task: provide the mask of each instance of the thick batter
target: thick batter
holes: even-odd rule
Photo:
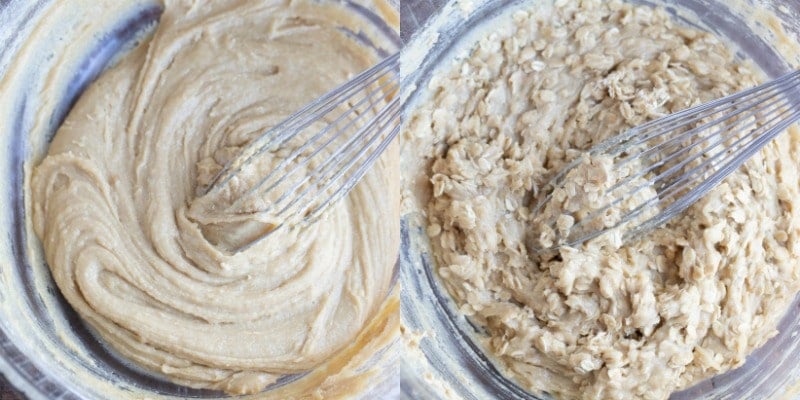
[[[397,334],[397,297],[388,295],[399,242],[398,152],[389,150],[356,188],[321,220],[308,227],[281,230],[239,253],[223,238],[206,238],[204,220],[214,220],[213,209],[191,206],[200,189],[240,147],[307,102],[375,62],[374,55],[339,30],[340,26],[359,30],[344,8],[326,3],[230,0],[207,3],[169,0],[154,37],[107,72],[84,93],[54,138],[47,157],[34,171],[32,185],[34,228],[43,242],[54,279],[71,305],[112,347],[136,363],[188,386],[220,389],[232,393],[255,393],[284,375],[302,373],[327,365],[325,374],[340,374],[344,366],[358,367]],[[311,391],[328,398],[343,391],[323,377]],[[349,391],[356,391],[359,384],[349,381]]]
[[[403,138],[402,160],[424,157],[418,168],[404,175],[404,187],[427,218],[427,229],[440,277],[461,312],[486,331],[481,341],[505,372],[525,388],[569,399],[665,399],[674,391],[744,364],[746,356],[776,333],[776,325],[800,287],[800,215],[796,204],[799,194],[800,135],[793,129],[783,134],[697,204],[650,235],[621,246],[616,240],[598,240],[543,256],[528,251],[530,242],[553,242],[535,223],[531,211],[541,186],[583,150],[623,129],[757,84],[752,68],[735,61],[731,50],[711,34],[677,25],[665,11],[613,1],[559,1],[527,11],[516,11],[477,41],[468,55],[441,69],[426,88],[430,95],[411,113]]]

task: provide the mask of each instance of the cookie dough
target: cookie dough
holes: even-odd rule
[[[677,24],[666,11],[614,1],[559,1],[513,12],[477,40],[468,55],[441,68],[427,84],[428,95],[410,114],[403,137],[402,160],[422,159],[404,168],[404,186],[418,211],[424,214],[438,274],[461,313],[486,332],[479,340],[510,378],[534,393],[548,392],[563,399],[667,399],[672,392],[744,364],[746,356],[776,334],[776,326],[800,287],[800,215],[795,200],[799,198],[800,136],[794,127],[778,137],[708,195],[660,229],[620,247],[615,241],[593,241],[576,248],[563,248],[555,254],[530,252],[526,244],[542,238],[531,211],[541,187],[567,164],[597,142],[638,124],[757,84],[761,79],[753,67],[734,59],[734,51],[712,34]]]
[[[640,175],[643,167],[639,160],[634,159],[623,162],[609,155],[596,155],[587,153],[574,160],[575,166],[565,167],[566,172],[561,179],[553,179],[546,190],[532,206],[531,233],[527,242],[529,253],[545,252],[562,245],[575,246],[586,240],[593,240],[596,246],[601,241],[612,246],[619,246],[627,234],[659,212],[659,205],[649,202],[659,196],[649,180],[654,174]]]
[[[376,55],[339,28],[361,31],[350,11],[332,2],[227,0],[211,2],[168,0],[154,36],[93,83],[84,93],[54,137],[47,156],[34,171],[31,184],[33,225],[43,244],[54,279],[69,303],[111,347],[138,365],[163,374],[179,384],[236,393],[256,393],[283,376],[318,370],[341,375],[342,368],[363,366],[374,351],[397,337],[397,294],[390,294],[399,241],[398,148],[390,148],[356,188],[313,226],[281,230],[241,252],[204,236],[203,212],[215,212],[202,207],[188,213],[200,189],[239,148],[307,102],[376,62]],[[323,379],[325,387],[335,386],[335,379]],[[349,381],[349,390],[358,390],[358,384]],[[316,386],[317,396],[328,393]],[[267,171],[248,171],[257,176]]]

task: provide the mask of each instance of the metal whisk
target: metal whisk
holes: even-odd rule
[[[648,122],[608,139],[590,149],[584,156],[572,162],[550,181],[534,209],[534,216],[548,209],[554,200],[556,190],[563,199],[565,191],[575,193],[575,185],[568,181],[589,168],[589,159],[601,157],[612,159],[610,171],[624,171],[598,193],[593,194],[594,205],[582,204],[580,212],[555,213],[535,222],[542,231],[554,236],[553,240],[535,241],[534,251],[577,245],[612,231],[615,240],[621,243],[655,228],[687,208],[707,193],[775,137],[800,118],[800,70],[756,87]]]
[[[400,108],[399,95],[399,54],[394,54],[302,108],[244,147],[237,156],[225,165],[205,191],[204,196],[212,196],[226,190],[235,197],[229,203],[216,210],[218,214],[259,219],[278,221],[271,229],[263,231],[265,236],[284,225],[303,224],[318,218],[330,205],[350,191],[378,158],[398,133]],[[261,171],[255,166],[264,161],[266,153],[273,156],[289,143],[293,149],[280,155],[280,160],[256,179],[242,177],[244,172]]]

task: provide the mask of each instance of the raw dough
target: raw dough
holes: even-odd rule
[[[638,159],[615,164],[616,158],[606,155],[594,155],[587,152],[579,157],[574,167],[569,169],[562,179],[547,184],[555,186],[546,193],[539,193],[539,198],[532,206],[533,219],[530,223],[532,230],[528,236],[527,247],[529,252],[533,253],[551,250],[555,246],[569,245],[574,246],[584,239],[594,241],[596,246],[601,241],[610,246],[620,246],[627,228],[633,229],[655,215],[659,210],[658,205],[647,207],[649,200],[659,198],[656,190],[648,180],[652,175],[639,176],[642,166]]]
[[[202,212],[187,213],[198,190],[240,147],[302,105],[375,62],[375,55],[337,28],[344,26],[359,31],[347,9],[333,3],[231,0],[208,3],[167,0],[157,31],[151,41],[132,52],[88,88],[53,139],[47,158],[34,170],[32,185],[34,229],[42,240],[54,279],[71,305],[112,347],[137,364],[189,386],[220,389],[232,393],[255,393],[284,375],[305,373],[328,364],[326,374],[348,375],[340,370],[346,366],[357,368],[397,336],[397,294],[389,295],[399,242],[398,152],[390,148],[356,188],[321,220],[307,228],[282,230],[240,253],[208,241],[203,233]],[[336,392],[313,387],[308,390],[331,398]],[[335,386],[336,380],[323,377],[325,387]],[[348,391],[358,391],[359,384],[350,380]]]
[[[799,198],[800,137],[794,128],[783,134],[697,204],[654,233],[616,249],[614,241],[590,242],[579,248],[562,248],[558,254],[545,256],[529,253],[525,243],[539,238],[530,210],[540,187],[565,165],[594,143],[648,120],[755,85],[758,80],[751,67],[733,60],[733,52],[711,34],[676,24],[666,11],[614,1],[559,1],[512,13],[476,42],[469,55],[438,71],[426,89],[430,95],[410,113],[400,155],[404,161],[422,157],[418,170],[404,167],[404,186],[428,221],[427,229],[439,275],[461,312],[486,331],[482,344],[514,380],[535,393],[546,392],[565,399],[666,399],[670,393],[741,365],[748,354],[775,335],[777,324],[800,287],[800,215],[795,200]]]

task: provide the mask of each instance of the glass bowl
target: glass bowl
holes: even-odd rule
[[[405,398],[416,399],[458,398],[474,400],[495,398],[510,399],[539,399],[505,377],[477,340],[482,333],[457,311],[454,303],[439,281],[432,258],[423,217],[404,206],[402,219],[401,276],[401,311],[408,350],[402,373],[402,393]],[[632,2],[664,7],[685,24],[701,27],[727,39],[738,47],[738,58],[751,59],[770,77],[777,77],[800,66],[796,43],[800,43],[800,3],[793,1],[746,0],[731,2],[720,0],[685,0],[669,1],[648,0]],[[401,68],[407,80],[407,112],[425,96],[424,88],[436,70],[468,52],[479,34],[489,29],[492,23],[514,8],[535,6],[536,1],[502,0],[451,1],[436,13],[407,43]],[[800,399],[800,297],[796,297],[779,326],[779,334],[749,356],[744,366],[699,383],[692,387],[672,395],[671,399]]]
[[[0,2],[0,130],[1,227],[0,252],[3,261],[0,268],[0,373],[18,392],[31,399],[125,399],[212,398],[227,397],[221,392],[188,388],[171,383],[166,378],[146,372],[128,363],[97,339],[60,294],[44,261],[40,242],[34,233],[26,210],[29,202],[26,186],[32,168],[46,153],[48,143],[71,107],[88,83],[128,50],[145,40],[157,24],[162,11],[162,4],[153,0],[58,0],[13,0]],[[373,7],[373,2],[337,1],[364,21],[370,32],[348,32],[350,37],[373,48],[380,57],[395,52],[400,46],[395,3],[389,2],[386,8]],[[371,357],[365,367],[379,371],[364,390],[352,397],[370,399],[388,395],[398,387],[396,374],[392,372],[394,342]],[[47,115],[46,123],[35,123],[34,115]],[[300,377],[284,378],[274,385],[279,386]]]

